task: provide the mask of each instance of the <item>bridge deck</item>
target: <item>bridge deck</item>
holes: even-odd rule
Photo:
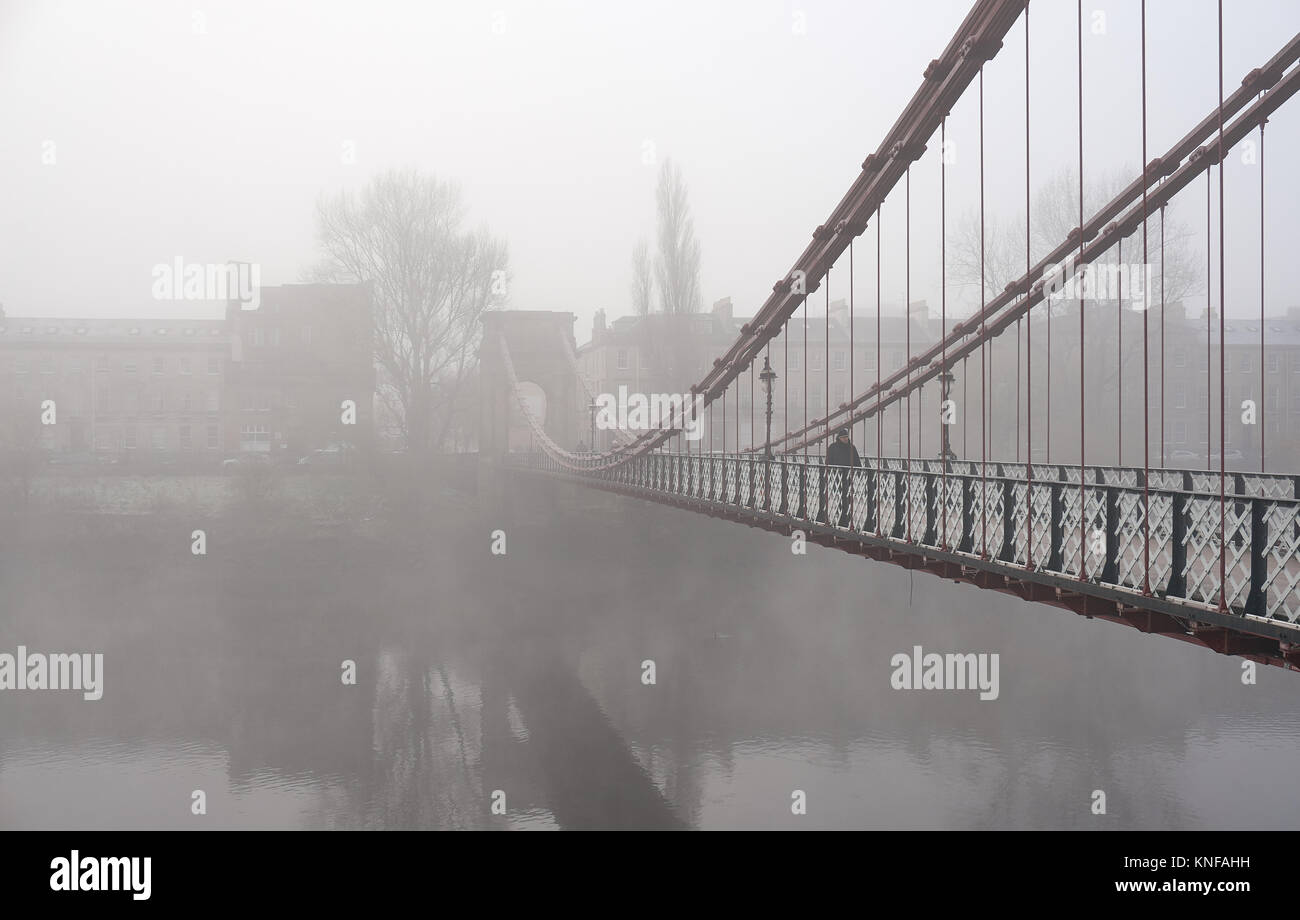
[[[1111,620],[1300,671],[1300,511],[1296,477],[1228,474],[1221,519],[1218,473],[1152,469],[1144,495],[1142,471],[1122,468],[1033,465],[1031,484],[1025,464],[918,461],[868,459],[862,468],[827,467],[816,457],[785,455],[769,461],[753,455],[651,453],[606,470],[574,471],[541,454],[511,454],[506,461],[512,468],[579,480],[593,487],[665,503],[783,533],[804,530],[810,541]]]

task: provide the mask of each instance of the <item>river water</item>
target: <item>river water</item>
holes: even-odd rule
[[[482,514],[457,510],[417,529],[362,537],[328,530],[295,540],[222,522],[209,524],[207,556],[193,556],[185,515],[153,516],[135,529],[29,539],[10,532],[0,564],[0,649],[104,653],[104,698],[89,702],[73,691],[0,692],[0,827],[7,828],[946,828],[1178,829],[1300,827],[1300,797],[1292,794],[1300,760],[1300,675],[1263,667],[1245,684],[1241,659],[815,546],[796,556],[787,538],[679,511],[620,499],[591,499],[576,508],[561,494],[553,503]],[[998,655],[997,697],[983,700],[977,690],[895,689],[893,660],[918,646],[925,652]],[[507,535],[504,556],[490,552],[495,529]],[[355,663],[356,683],[344,683],[345,660]]]

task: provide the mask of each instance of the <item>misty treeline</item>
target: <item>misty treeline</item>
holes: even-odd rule
[[[656,248],[653,256],[646,239],[639,240],[633,250],[630,296],[634,312],[638,319],[642,365],[651,368],[668,387],[683,387],[700,362],[700,345],[690,329],[691,316],[700,312],[703,302],[700,277],[701,248],[695,234],[686,184],[680,168],[670,157],[660,165],[655,196]]]
[[[317,204],[317,236],[323,258],[310,275],[317,281],[366,281],[370,288],[375,358],[379,373],[376,388],[382,407],[399,427],[411,452],[419,454],[444,449],[452,427],[472,397],[483,311],[505,302],[509,281],[507,244],[484,227],[465,229],[466,209],[458,184],[410,168],[380,173],[358,192],[323,196]]]
[[[962,216],[948,234],[948,278],[957,287],[972,288],[978,293],[982,276],[986,299],[991,299],[1026,273],[1026,219],[1023,209],[1012,215],[986,214],[982,229],[978,211],[972,210]],[[1151,206],[1146,229],[1146,262],[1154,266],[1150,297],[1159,304],[1163,284],[1164,303],[1177,303],[1202,289],[1204,268],[1192,246],[1193,233],[1189,225],[1177,217],[1174,204],[1162,210]],[[1056,172],[1033,193],[1029,217],[1030,264],[1035,264],[1066,239],[1079,223],[1079,192],[1077,172],[1067,169]],[[1090,176],[1083,189],[1083,217],[1088,221],[1130,183],[1121,170]],[[1143,239],[1141,226],[1099,261],[1117,263],[1122,251],[1124,264],[1143,262]],[[1163,253],[1163,276],[1160,271]]]

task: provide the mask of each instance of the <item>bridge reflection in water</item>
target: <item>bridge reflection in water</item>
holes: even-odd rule
[[[179,827],[468,828],[723,827],[1295,827],[1300,806],[1278,794],[1300,754],[1292,675],[1263,670],[1257,686],[1242,688],[1238,660],[1040,612],[1003,594],[953,584],[815,549],[792,564],[789,541],[727,522],[609,495],[597,513],[564,505],[562,483],[518,476],[538,502],[554,489],[558,511],[532,516],[522,499],[504,513],[479,512],[479,540],[400,538],[375,549],[353,542],[313,546],[311,575],[286,584],[284,555],[252,544],[235,561],[156,575],[143,604],[111,560],[76,552],[77,577],[49,579],[50,570],[17,562],[5,570],[7,596],[29,647],[56,647],[92,629],[102,633],[107,693],[93,705],[60,694],[0,697],[0,827]],[[917,644],[939,651],[1000,652],[1001,696],[897,691],[890,688],[890,657]],[[508,530],[509,555],[489,557],[483,518]],[[358,685],[339,686],[339,660],[357,661]],[[1111,815],[1092,815],[1089,793],[1107,789]],[[208,793],[207,816],[189,814],[193,789]],[[791,792],[808,792],[808,815],[791,814]],[[641,662],[656,661],[657,684],[643,685]],[[70,613],[56,620],[25,615],[52,606]],[[492,814],[493,791],[505,792],[506,815]],[[468,519],[447,522],[452,533],[474,532]]]

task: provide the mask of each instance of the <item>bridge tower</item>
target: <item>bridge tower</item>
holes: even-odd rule
[[[505,310],[485,312],[482,316],[484,332],[480,348],[480,399],[479,448],[482,458],[498,458],[512,450],[527,450],[531,443],[531,431],[514,398],[500,346],[501,339],[507,344],[521,392],[528,398],[546,433],[560,446],[571,451],[583,437],[578,424],[585,411],[577,379],[565,348],[576,354],[572,312]]]

